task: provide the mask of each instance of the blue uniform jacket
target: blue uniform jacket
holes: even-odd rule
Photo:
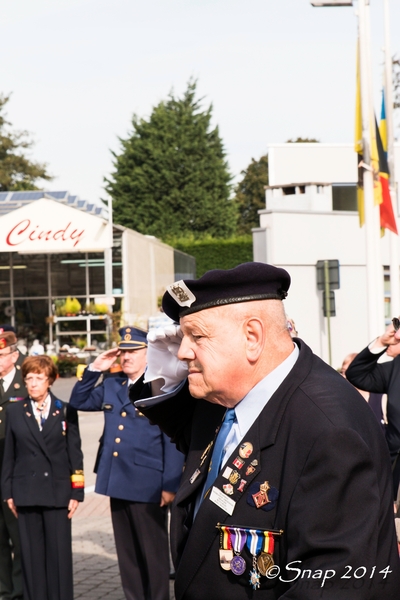
[[[103,441],[98,462],[95,491],[104,495],[134,502],[159,503],[162,491],[177,492],[181,477],[184,457],[171,442],[169,437],[162,433],[158,426],[152,425],[132,404],[128,396],[127,379],[113,377],[104,380],[102,384],[95,387],[100,374],[86,369],[81,380],[74,386],[69,404],[80,411],[99,411],[103,409],[105,422],[103,434]]]

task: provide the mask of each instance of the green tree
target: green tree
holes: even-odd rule
[[[0,94],[0,191],[34,190],[39,189],[36,184],[41,180],[51,180],[52,178],[47,172],[45,164],[34,162],[26,155],[26,151],[32,147],[33,143],[29,138],[29,134],[25,131],[11,131],[10,124],[6,119],[4,109],[10,98],[11,97]]]
[[[192,234],[198,238],[206,234],[218,237],[229,237],[236,229],[237,207],[230,197],[230,186],[231,178],[218,128],[211,128],[212,106],[202,110],[201,100],[196,99],[196,82],[190,81],[182,98],[176,98],[171,91],[167,100],[154,107],[148,120],[134,115],[132,119],[133,132],[125,139],[120,138],[122,149],[121,154],[113,153],[115,169],[110,179],[106,179],[106,189],[112,198],[114,218],[117,223],[130,227],[144,234],[154,235],[166,241],[171,237]]]
[[[291,139],[290,139],[285,143],[319,143],[319,140],[318,140],[314,138],[306,138],[299,137]]]
[[[249,166],[241,172],[242,178],[237,185],[236,190],[235,200],[238,206],[239,213],[238,230],[238,234],[246,234],[250,233],[252,228],[259,226],[259,219],[258,210],[265,208],[265,188],[268,184],[268,155],[264,155],[257,162],[253,157]]]

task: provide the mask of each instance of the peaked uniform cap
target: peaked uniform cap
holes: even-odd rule
[[[165,313],[176,322],[183,316],[217,306],[258,300],[275,299],[283,300],[287,296],[287,292],[290,286],[290,275],[283,269],[265,263],[252,262],[241,264],[231,270],[210,270],[197,280],[182,280],[169,285],[163,297],[162,306]]]
[[[147,348],[147,332],[139,328],[131,326],[127,326],[119,329],[119,335],[121,336],[121,340],[119,341],[118,346],[121,349],[127,349],[132,350],[144,348]]]
[[[12,331],[6,331],[1,333],[0,334],[0,350],[17,344],[17,339],[15,335]]]

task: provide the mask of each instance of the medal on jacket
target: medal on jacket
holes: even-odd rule
[[[246,562],[240,554],[241,553],[246,542],[247,535],[245,530],[240,528],[234,527],[231,531],[232,546],[235,554],[232,559],[230,563],[230,568],[233,573],[238,576],[242,575],[246,569]]]
[[[250,572],[250,577],[249,581],[255,591],[257,589],[260,587],[260,574],[258,570],[257,563],[257,556],[261,549],[263,540],[262,533],[256,530],[250,529],[249,534],[247,538],[247,546],[253,558],[253,568]]]
[[[270,502],[269,498],[267,493],[270,488],[268,481],[266,481],[260,485],[260,489],[257,493],[253,494],[252,495],[256,508],[260,508]]]
[[[273,556],[274,548],[274,539],[273,534],[267,531],[264,531],[264,544],[263,549],[261,553],[257,559],[257,566],[259,571],[261,575],[266,576],[268,571],[274,564]]]
[[[222,526],[220,529],[220,544],[219,555],[220,565],[222,569],[228,571],[232,569],[230,564],[233,557],[233,553],[229,528],[226,526]]]

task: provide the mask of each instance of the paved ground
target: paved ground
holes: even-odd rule
[[[98,446],[98,440],[101,434],[103,426],[103,413],[91,413],[79,412],[80,427],[84,456],[85,478],[86,489],[85,500],[79,507],[72,521],[73,552],[74,570],[74,595],[76,600],[125,600],[121,585],[115,549],[110,515],[108,498],[94,493],[95,476],[92,471]],[[60,398],[67,401],[76,378],[60,378],[53,385],[52,389],[54,394]],[[174,600],[173,587],[173,582],[171,581],[170,599]]]

